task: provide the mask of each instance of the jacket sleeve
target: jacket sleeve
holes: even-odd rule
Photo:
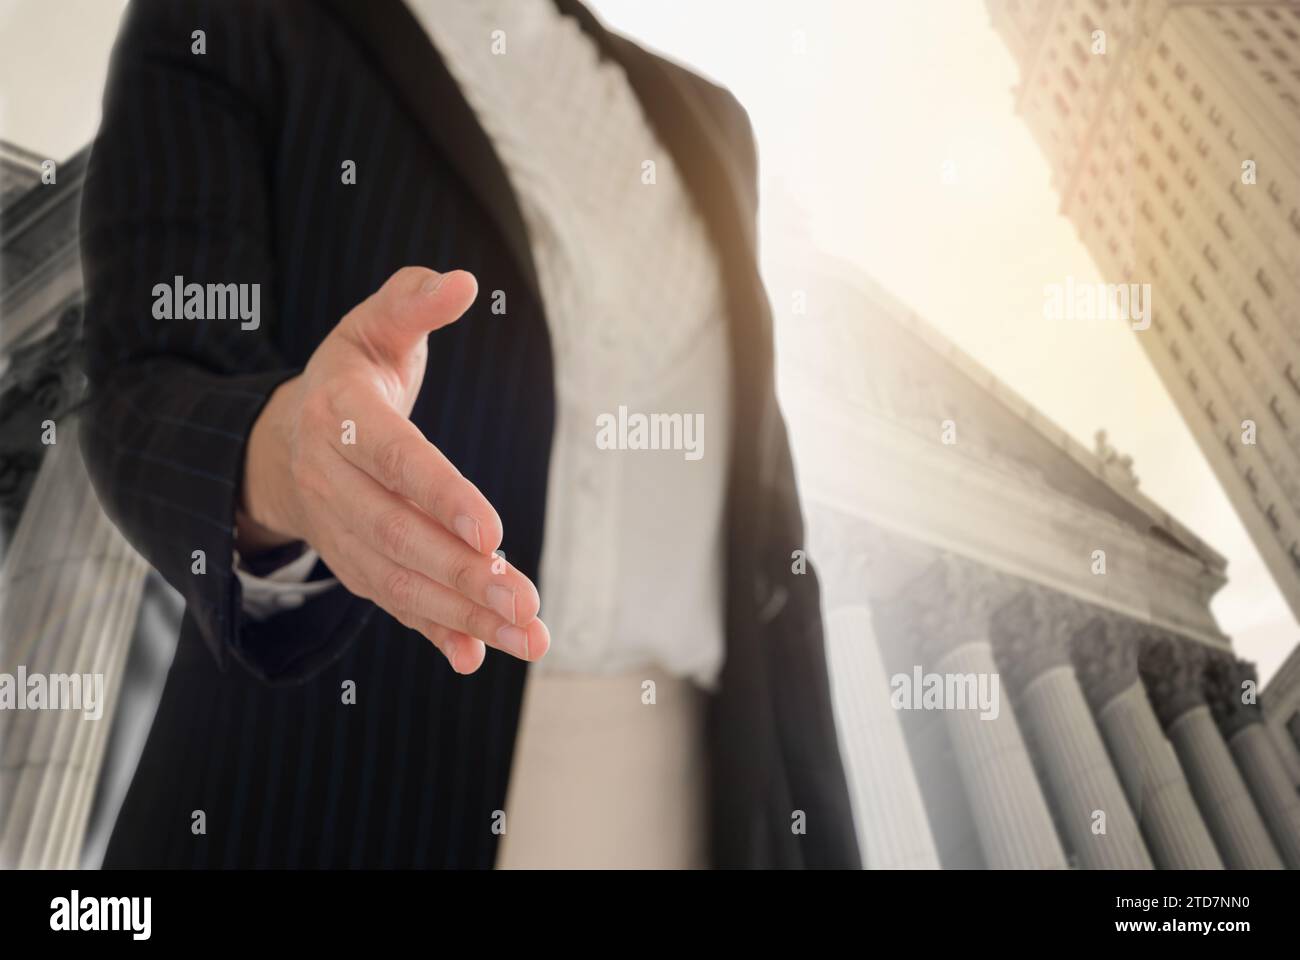
[[[86,298],[83,363],[89,386],[81,436],[86,464],[103,508],[129,541],[184,597],[189,615],[223,670],[234,660],[268,683],[301,681],[342,654],[375,608],[339,587],[261,623],[242,614],[240,584],[234,573],[234,520],[249,430],[274,388],[297,372],[276,347],[275,331],[293,319],[277,316],[269,182],[274,162],[272,127],[276,66],[271,55],[267,5],[136,0],[126,13],[112,59],[99,133],[93,145],[81,204],[81,252]],[[185,317],[179,305],[168,320],[160,303],[180,277],[184,284],[238,284],[250,298],[257,289],[256,324],[251,318]]]

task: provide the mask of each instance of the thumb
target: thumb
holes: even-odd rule
[[[477,280],[467,271],[455,270],[442,274],[424,267],[404,267],[393,274],[378,291],[357,307],[348,317],[353,332],[375,351],[394,360],[399,360],[430,333],[459,319],[473,302],[477,294]]]

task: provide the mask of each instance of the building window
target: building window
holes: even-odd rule
[[[1285,370],[1285,375],[1288,382],[1297,395],[1300,396],[1300,375],[1295,371],[1293,362],[1288,361]]]
[[[1271,397],[1269,406],[1271,411],[1283,429],[1290,429],[1287,420],[1283,413],[1278,397],[1275,395]]]

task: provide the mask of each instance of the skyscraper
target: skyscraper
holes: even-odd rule
[[[995,26],[1022,67],[1015,104],[1049,159],[1062,206],[1109,282],[1151,285],[1151,324],[1134,332],[1189,426],[1292,609],[1300,619],[1300,5],[1282,0],[986,0]]]

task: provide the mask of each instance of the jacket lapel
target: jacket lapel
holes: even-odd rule
[[[518,201],[492,143],[422,26],[401,0],[320,0],[360,41],[381,73],[386,75],[396,95],[471,190],[498,227],[539,308],[544,308],[529,239]]]

